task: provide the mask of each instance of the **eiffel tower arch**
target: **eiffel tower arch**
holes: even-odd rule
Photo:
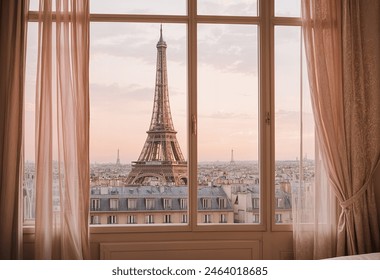
[[[127,185],[144,185],[149,179],[157,180],[160,184],[175,185],[187,185],[187,163],[184,158],[179,145],[173,123],[170,109],[168,85],[166,53],[167,45],[163,38],[161,25],[160,32],[160,38],[157,44],[156,82],[155,86],[154,103],[151,121],[144,146],[137,161],[132,162],[132,169],[126,180]]]

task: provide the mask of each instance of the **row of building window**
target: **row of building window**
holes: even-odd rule
[[[107,217],[107,224],[116,224],[118,223],[118,219],[116,215],[111,215]],[[135,215],[128,215],[127,218],[127,224],[137,224],[137,216]],[[210,214],[204,214],[202,222],[205,223],[212,223],[212,215]],[[173,223],[171,214],[167,214],[163,216],[163,223]],[[145,218],[145,223],[148,224],[153,224],[154,222],[154,215],[146,215]],[[91,224],[100,224],[100,217],[96,215],[92,215],[91,218]],[[226,214],[220,214],[219,224],[220,223],[226,223],[228,222]],[[183,214],[182,216],[181,214],[181,223],[188,223],[188,216],[187,214]],[[257,214],[256,213],[253,217],[252,223],[258,223],[260,222],[259,215]],[[280,214],[276,214],[276,223],[282,223],[282,215]]]
[[[119,223],[117,215],[111,215],[107,216],[107,224],[117,224]],[[100,216],[96,215],[91,215],[90,218],[90,223],[93,224],[101,224]],[[127,224],[137,224],[137,216],[135,215],[128,215],[127,218]],[[156,217],[154,215],[150,214],[149,215],[145,215],[145,223],[147,224],[151,224],[155,223],[154,217]],[[210,214],[204,214],[203,217],[202,222],[205,223],[212,223],[212,215]],[[167,214],[163,215],[163,223],[172,223],[172,217],[170,214]],[[226,214],[220,214],[219,223],[226,223],[228,222]],[[188,215],[186,214],[182,214],[181,217],[181,223],[188,223]]]
[[[146,198],[145,201],[145,210],[152,210],[156,208],[156,199]],[[109,206],[110,210],[119,210],[119,198],[109,198]],[[127,198],[127,208],[130,210],[137,210],[137,199],[131,199]],[[211,201],[212,202],[211,198],[201,198],[202,206],[203,209],[211,209],[212,207]],[[100,199],[96,198],[97,199],[91,199],[91,210],[101,210]],[[163,209],[168,210],[172,209],[172,199],[167,198],[163,198],[162,201],[163,205]],[[225,209],[228,207],[226,198],[217,198],[218,208],[221,209]],[[183,198],[179,198],[179,205],[180,209],[187,209],[187,199]]]
[[[113,198],[109,199],[109,206],[110,210],[118,210],[119,208],[119,199],[117,198]],[[156,205],[156,200],[147,198],[146,200],[145,198],[145,207],[148,211],[149,210],[155,209]],[[96,198],[98,199],[91,199],[91,210],[101,210],[100,199]],[[127,207],[129,210],[133,210],[137,209],[137,199],[127,199]],[[165,198],[161,201],[163,201],[163,208],[166,209],[172,209],[172,199],[167,199]],[[187,199],[179,199],[179,203],[180,209],[187,209]]]

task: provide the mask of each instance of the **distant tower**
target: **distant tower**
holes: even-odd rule
[[[143,184],[145,179],[153,177],[157,178],[162,184],[168,184],[183,185],[187,184],[187,163],[183,156],[178,142],[176,136],[176,132],[174,128],[170,110],[167,71],[166,53],[167,45],[163,38],[161,24],[160,33],[160,38],[156,46],[157,50],[156,80],[153,111],[147,138],[140,155],[137,161],[132,162],[132,169],[125,183],[131,185],[139,185]]]
[[[121,162],[120,164],[119,150],[118,148],[117,152],[117,156],[116,165],[119,166],[120,166]]]
[[[230,164],[234,164],[235,163],[234,159],[234,155],[233,152],[234,152],[232,148],[231,150],[231,157]]]

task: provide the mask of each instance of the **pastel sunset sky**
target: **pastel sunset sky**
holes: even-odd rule
[[[90,146],[91,162],[115,162],[117,149],[120,149],[121,162],[125,164],[137,160],[146,138],[152,114],[155,83],[157,44],[159,37],[160,23],[114,23],[92,22],[90,28],[90,99],[91,103],[90,136]],[[229,161],[232,148],[236,160],[258,160],[258,112],[259,90],[258,41],[259,27],[255,25],[231,25],[199,24],[198,29],[198,151],[199,161]],[[278,160],[295,159],[300,156],[300,74],[301,70],[300,51],[301,40],[300,27],[275,27],[275,68],[276,156]],[[167,44],[167,58],[170,101],[172,116],[177,135],[183,154],[187,159],[187,97],[188,91],[187,70],[187,24],[163,23],[163,37]],[[186,14],[186,0],[146,0],[142,1],[112,0],[91,0],[91,13],[142,13],[159,14],[164,13],[181,15]],[[34,161],[34,107],[37,43],[37,23],[29,23],[26,91],[25,130],[26,128],[25,151],[27,160]],[[200,14],[207,14],[211,11],[216,14],[234,13],[239,10],[239,15],[251,15],[257,13],[257,2],[250,0],[228,1],[200,0],[198,6]],[[314,134],[313,122],[306,82],[303,85],[303,131],[304,153],[310,158],[314,157]],[[278,15],[291,15],[299,13],[299,0],[276,0],[276,10]],[[303,78],[305,82],[307,74],[303,64]],[[31,10],[37,8],[31,1]]]

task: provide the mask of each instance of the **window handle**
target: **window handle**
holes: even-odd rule
[[[192,134],[195,135],[197,134],[197,120],[195,115],[192,115]]]
[[[266,117],[265,121],[267,125],[270,125],[271,123],[270,111],[269,113],[268,111]]]

